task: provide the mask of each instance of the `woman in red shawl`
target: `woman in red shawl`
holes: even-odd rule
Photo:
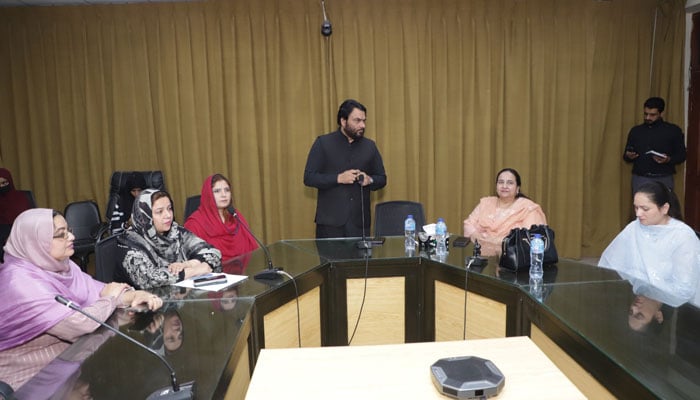
[[[248,223],[240,213],[232,207],[231,185],[227,178],[220,174],[216,174],[207,178],[203,184],[201,194],[200,206],[185,222],[184,227],[222,252],[222,260],[226,260],[254,250],[258,248],[258,244],[247,229]],[[229,211],[230,206],[234,214]],[[240,227],[242,223],[246,227]]]
[[[10,171],[4,168],[0,168],[0,224],[11,225],[19,214],[27,209],[31,208],[28,198],[23,192],[16,190]]]

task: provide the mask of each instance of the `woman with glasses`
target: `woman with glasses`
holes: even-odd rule
[[[258,244],[247,229],[248,225],[244,217],[233,206],[230,181],[221,174],[216,174],[207,178],[203,183],[199,208],[189,217],[185,223],[186,228],[221,251],[223,260],[227,260],[254,250],[258,248]]]
[[[0,379],[17,389],[82,335],[92,332],[100,326],[94,321],[56,301],[55,296],[60,295],[81,307],[88,313],[103,321],[107,319],[117,307],[145,307],[154,311],[162,306],[162,299],[145,291],[135,291],[131,286],[121,283],[104,283],[94,280],[69,259],[74,254],[73,243],[74,238],[63,216],[55,210],[38,208],[25,211],[18,216],[14,223],[6,245],[4,263],[0,265],[0,292],[2,296],[0,311],[3,321],[0,325]]]
[[[482,198],[479,203],[463,223],[464,236],[470,238],[472,242],[478,240],[482,247],[482,254],[486,256],[498,255],[501,251],[501,242],[513,228],[529,228],[533,225],[547,224],[545,215],[541,207],[526,196],[521,191],[521,179],[519,173],[511,168],[506,168],[498,172],[496,179],[496,196],[490,196]]]
[[[221,252],[175,222],[171,197],[167,192],[154,189],[145,189],[139,196],[133,205],[132,216],[132,226],[118,238],[118,244],[124,255],[122,264],[115,272],[115,280],[129,283],[138,288],[151,288],[171,285],[178,281],[213,272],[221,272]]]

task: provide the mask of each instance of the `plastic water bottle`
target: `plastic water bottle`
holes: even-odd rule
[[[435,231],[436,235],[436,256],[441,257],[446,256],[447,252],[446,240],[447,238],[447,228],[445,222],[443,218],[438,218]]]
[[[531,278],[537,279],[541,279],[543,275],[544,242],[540,234],[534,234],[531,239],[530,246],[530,267],[529,274]]]
[[[416,223],[413,217],[410,213],[405,220],[405,225],[404,223],[405,231],[405,250],[415,250],[416,244]]]
[[[532,278],[532,276],[529,280],[529,289],[530,293],[537,301],[542,302],[544,297],[544,291],[543,282],[541,278]]]

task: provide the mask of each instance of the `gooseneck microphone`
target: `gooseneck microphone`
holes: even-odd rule
[[[56,295],[55,300],[73,310],[78,312],[113,332],[119,336],[126,339],[141,348],[153,354],[167,367],[170,372],[171,382],[171,387],[162,388],[157,390],[147,397],[147,400],[153,400],[157,399],[166,400],[177,400],[194,399],[194,394],[195,382],[191,381],[183,384],[178,384],[175,372],[173,368],[165,358],[154,350],[146,346],[127,335],[91,315],[86,312],[79,306],[71,301],[60,295]]]
[[[240,226],[242,226],[253,238],[264,252],[267,264],[267,269],[259,272],[254,275],[254,279],[267,280],[274,280],[280,278],[280,272],[284,269],[281,267],[276,267],[273,265],[272,258],[267,247],[262,243],[246,224],[244,224],[238,216],[236,210],[233,206],[229,206],[227,209],[234,217]]]
[[[356,247],[359,249],[372,249],[372,242],[367,240],[365,230],[365,225],[364,202],[364,193],[362,184],[364,180],[364,174],[359,174],[357,177],[357,181],[360,187],[361,215],[362,213],[362,236],[361,240],[356,243]]]
[[[466,262],[471,266],[478,267],[485,267],[488,263],[488,259],[481,256],[481,246],[479,242],[475,239],[474,243],[473,254],[472,256],[467,258]]]

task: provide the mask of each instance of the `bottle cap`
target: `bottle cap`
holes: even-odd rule
[[[541,238],[542,236],[541,234],[537,233],[532,235],[534,236],[532,237],[537,238]]]
[[[440,222],[444,222],[444,219],[442,218],[438,218],[438,220],[436,221]]]
[[[410,218],[411,218],[412,220],[413,216],[412,214],[408,214],[407,219]]]

